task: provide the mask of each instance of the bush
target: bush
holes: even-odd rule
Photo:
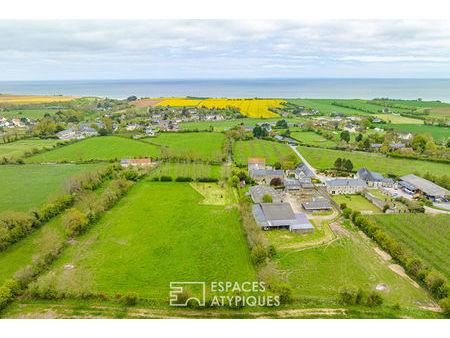
[[[273,200],[272,195],[265,193],[262,199],[263,204],[264,203],[272,203]]]
[[[136,305],[139,299],[139,297],[137,293],[135,292],[127,292],[121,299],[121,300],[125,305],[130,306]]]
[[[357,302],[358,290],[359,289],[354,286],[343,286],[339,291],[339,299],[340,303],[347,305],[355,305]]]
[[[198,182],[207,182],[211,183],[218,182],[218,179],[217,178],[207,177],[202,177],[197,179]]]
[[[427,276],[424,281],[425,283],[432,292],[434,294],[440,298],[442,297],[441,291],[441,287],[446,283],[445,279],[442,274],[437,271],[433,269]]]
[[[450,299],[449,297],[445,297],[447,298],[444,298],[439,301],[439,305],[442,309],[443,310],[443,314],[447,317],[450,317]]]
[[[21,289],[23,289],[27,287],[30,282],[31,282],[36,274],[36,273],[31,265],[29,265],[25,267],[20,269],[15,273],[13,278],[15,279]]]
[[[347,207],[347,209],[346,207],[343,211],[343,216],[348,219],[349,219],[352,213],[352,209],[351,209]]]
[[[280,304],[286,304],[291,303],[293,299],[292,294],[293,293],[292,288],[289,284],[285,283],[281,284],[279,284],[274,286],[272,289],[280,298]]]
[[[67,235],[69,236],[78,235],[82,233],[86,229],[89,224],[89,220],[88,216],[84,213],[75,208],[71,208],[62,218],[62,223]]]
[[[177,182],[191,182],[194,180],[190,177],[179,176],[174,180]]]
[[[340,209],[343,210],[347,208],[347,204],[345,203],[341,203],[340,205]]]
[[[265,248],[260,245],[253,247],[251,251],[251,258],[254,264],[259,265],[265,263],[265,261],[268,255],[268,254]]]
[[[276,249],[274,245],[270,245],[268,248],[268,256],[271,257],[275,256],[277,252],[276,253]]]
[[[383,297],[376,291],[372,291],[367,295],[366,304],[368,306],[372,306],[370,307],[382,305],[381,304],[383,303]]]
[[[160,181],[164,182],[168,182],[173,180],[171,176],[164,176],[164,175],[160,177]]]
[[[139,180],[139,176],[140,176],[137,171],[132,170],[128,170],[123,173],[123,177],[127,180],[136,182],[137,181]]]
[[[277,177],[273,178],[272,178],[270,182],[270,185],[273,186],[280,186],[282,185],[282,181],[281,178]]]
[[[6,307],[6,306],[13,297],[9,288],[5,286],[1,286],[0,289],[0,309],[2,309]]]

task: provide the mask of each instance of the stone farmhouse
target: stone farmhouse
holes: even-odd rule
[[[341,178],[332,180],[326,182],[326,188],[328,193],[332,195],[341,194],[355,194],[362,191],[367,188],[367,184],[360,179],[352,179]]]
[[[387,187],[392,187],[394,186],[394,182],[391,178],[387,178],[383,177],[383,175],[379,173],[369,171],[367,168],[364,167],[357,170],[356,177],[364,181],[370,187],[380,187],[378,186]]]

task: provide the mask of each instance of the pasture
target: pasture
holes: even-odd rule
[[[225,140],[225,135],[221,133],[162,133],[156,138],[143,139],[151,143],[167,147],[168,147],[170,153],[181,154],[191,158],[198,159],[211,160],[221,162],[222,160],[222,147]]]
[[[396,129],[403,130],[412,133],[429,134],[436,140],[440,140],[444,137],[446,139],[450,137],[450,127],[444,127],[428,125],[420,124],[388,124],[387,127],[392,127]]]
[[[377,114],[373,116],[375,116],[389,124],[397,125],[400,124],[410,124],[423,125],[423,120],[406,117],[398,115],[390,114]]]
[[[394,238],[406,245],[412,252],[423,260],[428,265],[435,268],[446,276],[448,280],[450,277],[450,254],[449,250],[450,230],[450,215],[443,214],[434,216],[423,214],[398,214],[394,215],[378,215],[370,216],[369,219],[375,220],[378,226]]]
[[[368,211],[374,213],[379,213],[382,211],[378,208],[372,203],[364,197],[360,195],[354,194],[356,195],[334,195],[332,196],[335,201],[339,204],[344,203],[346,203],[347,207],[351,208],[354,211]]]
[[[202,163],[193,162],[189,163],[183,163],[167,162],[160,165],[151,172],[150,177],[154,177],[169,176],[175,180],[178,176],[185,177],[189,177],[195,180],[195,179],[208,177],[220,179],[224,178],[224,173],[225,167],[217,165],[210,165]]]
[[[205,198],[187,183],[175,183],[153,182],[148,180],[140,183],[87,233],[78,239],[76,244],[67,248],[52,268],[57,281],[70,275],[72,282],[78,283],[77,288],[103,293],[112,296],[119,292],[123,294],[129,291],[135,291],[141,297],[165,303],[169,295],[169,282],[174,281],[204,281],[208,283],[212,281],[256,281],[256,275],[250,260],[249,252],[236,209],[228,209],[223,206],[200,205],[199,202]],[[68,270],[61,269],[65,264],[73,264],[75,268]]]
[[[293,152],[288,145],[269,141],[255,139],[250,141],[238,141],[234,143],[233,148],[233,153],[234,161],[239,165],[247,165],[248,158],[265,158],[268,165],[272,165],[277,162],[280,162],[282,157],[285,155],[293,154]]]
[[[291,132],[291,138],[292,138],[306,144],[313,145],[319,147],[329,147],[336,146],[336,143],[333,141],[325,139],[323,136],[319,135],[314,132],[307,131],[303,131],[297,132]]]
[[[0,176],[2,184],[0,191],[0,212],[5,210],[22,211],[27,211],[32,208],[41,206],[46,203],[47,198],[61,191],[63,182],[68,178],[82,171],[91,170],[99,166],[97,164],[81,165],[4,165],[0,166]]]
[[[332,103],[340,100],[328,99],[287,99],[287,103],[288,102],[299,106],[317,110],[322,113],[327,114],[334,112],[340,112],[347,115],[357,115],[368,114],[360,110],[335,105]]]
[[[426,161],[407,159],[391,158],[376,154],[368,153],[349,152],[305,147],[300,146],[296,148],[314,168],[323,169],[333,168],[335,160],[339,157],[352,160],[354,171],[362,167],[367,167],[369,170],[381,173],[385,175],[390,174],[401,176],[417,172],[422,175],[428,172],[438,176],[442,176],[448,173],[449,166],[448,164]]]
[[[46,152],[27,158],[25,162],[32,163],[74,161],[99,160],[110,160],[132,158],[153,157],[157,157],[161,155],[159,147],[143,141],[114,136],[105,136],[101,137],[91,137],[69,145],[50,151]]]
[[[31,152],[34,150],[40,150],[45,147],[50,148],[54,146],[58,141],[54,139],[23,139],[13,142],[0,144],[0,158],[5,157],[9,159],[14,158],[18,158],[23,156],[25,152]]]
[[[302,121],[305,121],[305,119],[299,118],[269,118],[265,119],[255,118],[242,118],[244,119],[239,119],[220,121],[206,121],[184,122],[179,124],[182,129],[187,130],[208,130],[212,127],[217,131],[222,131],[228,127],[233,127],[237,125],[254,126],[258,123],[273,122],[280,120],[284,120],[289,123],[289,122],[294,123]]]
[[[2,111],[0,114],[1,117],[10,118],[24,118],[26,117],[30,119],[39,119],[43,118],[45,114],[53,115],[54,114],[60,110],[52,109],[26,109],[22,110],[16,110]],[[61,111],[65,111],[62,108]]]

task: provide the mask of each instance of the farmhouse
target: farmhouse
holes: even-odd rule
[[[302,204],[303,208],[307,211],[314,212],[327,211],[332,209],[331,205],[330,205],[329,201],[324,198],[313,198],[313,199],[302,202]]]
[[[370,187],[377,187],[381,186],[386,187],[392,187],[394,186],[394,182],[392,179],[383,177],[383,175],[379,173],[369,171],[367,168],[363,167],[363,168],[358,169],[356,176],[358,178],[364,181]]]
[[[311,178],[315,178],[315,175],[310,168],[309,168],[303,163],[301,163],[297,165],[296,169],[300,170],[299,171],[299,178],[307,177]]]
[[[273,178],[279,178],[282,180],[284,176],[284,171],[282,170],[261,169],[259,169],[248,171],[251,178],[260,183],[263,182],[269,183]]]
[[[285,190],[288,192],[291,192],[300,191],[302,188],[301,184],[299,180],[290,180],[288,179],[283,181],[283,185],[285,186]]]
[[[150,160],[152,159],[146,158],[144,159],[125,159],[121,160],[121,166],[125,167],[132,166],[153,166],[156,164]]]
[[[314,186],[311,181],[311,178],[307,177],[306,177],[299,179],[302,189],[307,190],[315,189],[314,188]]]
[[[253,205],[252,210],[256,223],[261,226],[263,230],[282,229],[287,229],[294,233],[310,233],[314,231],[314,228],[304,213],[294,213],[289,203],[262,203]]]
[[[266,167],[266,160],[263,158],[248,158],[248,171],[260,169],[265,169]]]
[[[337,179],[331,180],[326,182],[326,186],[328,194],[354,194],[363,191],[368,186],[365,182],[360,179]]]
[[[254,203],[262,203],[263,201],[263,196],[267,194],[271,196],[272,196],[273,203],[274,202],[278,202],[280,201],[280,197],[278,192],[272,187],[263,185],[256,185],[258,186],[253,186],[249,188],[249,193]]]
[[[446,196],[450,195],[450,193],[446,188],[441,187],[430,181],[417,176],[413,174],[412,174],[401,177],[400,178],[399,184],[404,191],[411,194],[418,193],[424,196],[433,201],[439,201],[445,199]]]

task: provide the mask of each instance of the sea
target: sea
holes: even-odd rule
[[[201,97],[234,98],[252,97],[265,98],[327,98],[336,99],[340,98],[349,99],[357,98],[364,99],[370,99],[382,97],[407,99],[438,100],[450,103],[450,79],[309,79],[304,78],[300,79],[183,79],[153,80],[149,79],[117,80],[75,80],[53,81],[0,81],[0,94],[64,95],[106,97],[120,99],[134,95],[138,97],[184,97],[188,96]]]

